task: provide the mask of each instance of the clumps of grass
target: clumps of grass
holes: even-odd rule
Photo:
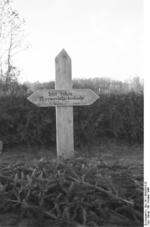
[[[23,163],[10,164],[12,165],[4,164],[0,166],[0,212],[3,213],[13,212],[18,214],[22,217],[38,218],[38,224],[42,223],[43,227],[43,220],[46,220],[58,226],[78,226],[79,224],[85,226],[120,226],[142,226],[143,222],[143,185],[142,174],[141,178],[134,176],[128,167],[124,167],[117,165],[108,165],[101,160],[89,160],[85,158],[75,158],[77,159],[62,161],[51,160],[42,159],[37,162],[32,164]]]

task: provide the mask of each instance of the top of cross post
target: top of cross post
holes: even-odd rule
[[[64,48],[63,48],[56,57],[55,60],[55,61],[59,59],[66,58],[70,60],[71,60],[70,56],[68,54]]]

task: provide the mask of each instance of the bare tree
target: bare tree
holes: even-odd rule
[[[5,89],[7,90],[11,83],[17,80],[17,75],[19,75],[19,71],[15,66],[13,60],[15,55],[21,50],[22,46],[22,42],[24,39],[24,19],[21,19],[18,13],[13,7],[13,5],[12,0],[1,0],[0,3],[0,79],[5,85]]]

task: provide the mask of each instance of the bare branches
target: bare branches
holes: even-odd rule
[[[6,90],[9,89],[9,84],[12,81],[16,80],[16,76],[17,76],[19,71],[17,69],[14,65],[13,59],[17,52],[18,54],[21,49],[22,43],[22,41],[24,37],[24,19],[21,19],[18,13],[13,7],[12,1],[10,0],[1,0],[0,5],[0,81],[2,81],[6,86]]]

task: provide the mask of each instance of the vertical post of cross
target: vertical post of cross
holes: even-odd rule
[[[74,151],[74,145],[73,124],[73,107],[71,106],[68,107],[64,106],[57,106],[56,109],[56,124],[57,154],[58,157],[66,158],[70,158],[73,157]],[[71,59],[65,50],[64,49],[56,56],[55,60],[56,80],[55,85],[55,89],[60,90],[68,90],[72,89],[72,78],[71,63]]]

